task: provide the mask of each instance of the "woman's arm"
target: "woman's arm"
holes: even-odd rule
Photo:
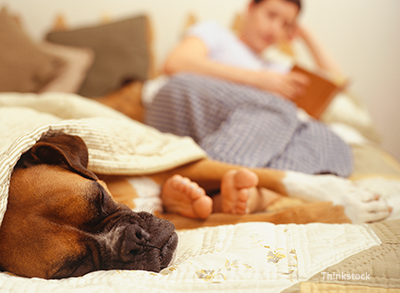
[[[166,61],[164,67],[164,72],[167,74],[172,74],[183,71],[188,72],[192,72],[207,75],[232,81],[250,84],[252,80],[251,76],[254,72],[247,70],[215,62],[209,59],[208,54],[208,50],[201,40],[195,37],[187,37],[171,52]]]
[[[298,26],[296,33],[299,38],[303,40],[315,61],[318,67],[339,77],[343,76],[341,71],[329,55],[325,48],[321,44],[314,36],[314,35],[303,27]]]
[[[250,85],[267,91],[274,92],[290,99],[294,99],[301,94],[308,81],[303,75],[295,73],[283,74],[263,70],[257,71],[244,69],[215,62],[208,57],[208,50],[202,41],[195,37],[187,37],[173,50],[167,58],[164,67],[165,74],[172,74],[184,71],[207,75],[231,81]]]

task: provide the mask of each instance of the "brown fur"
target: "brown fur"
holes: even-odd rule
[[[11,177],[7,209],[0,230],[0,269],[22,276],[48,278],[58,278],[83,275],[91,271],[112,269],[145,270],[157,272],[166,267],[170,261],[177,244],[177,237],[174,226],[169,222],[158,218],[148,213],[135,213],[126,206],[115,202],[96,175],[87,169],[88,151],[82,139],[72,136],[60,135],[56,137],[42,139],[20,159]]]

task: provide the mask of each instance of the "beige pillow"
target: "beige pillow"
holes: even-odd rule
[[[23,32],[13,17],[9,15],[5,9],[0,10],[0,91],[37,92],[51,80],[57,76],[62,68],[63,64],[63,60],[57,57],[44,52]]]
[[[40,90],[40,92],[56,92],[77,93],[86,77],[88,70],[92,66],[95,56],[93,50],[89,48],[82,48],[66,46],[47,42],[44,42],[38,45],[43,51],[59,57],[65,60],[65,66],[61,73],[54,79],[48,83],[45,87]]]
[[[46,37],[48,41],[65,45],[81,47],[88,47],[93,49],[95,53],[95,59],[93,65],[88,72],[87,77],[78,93],[83,96],[90,97],[97,97],[102,96],[121,87],[122,84],[128,80],[144,80],[148,78],[151,69],[150,34],[150,26],[148,18],[143,15],[115,22],[72,30],[50,32]]]
[[[360,103],[355,97],[348,93],[342,92],[337,95],[328,106],[324,113],[321,116],[321,121],[328,123],[341,123],[346,124],[354,128],[360,132],[363,136],[369,140],[377,143],[381,143],[381,138],[379,133],[376,129],[375,125],[369,112],[367,108]]]

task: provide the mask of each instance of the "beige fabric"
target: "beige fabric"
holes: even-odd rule
[[[95,57],[93,50],[89,48],[82,48],[53,44],[48,42],[44,42],[39,45],[41,49],[48,53],[59,57],[65,60],[65,65],[61,73],[38,92],[54,92],[77,93],[86,77],[87,72],[92,65]]]
[[[94,172],[102,174],[116,174],[127,175],[146,174],[163,171],[205,157],[205,153],[189,138],[183,138],[168,134],[164,134],[152,128],[136,122],[117,112],[96,102],[69,94],[61,94],[49,93],[40,95],[28,94],[0,94],[0,123],[2,138],[0,142],[0,224],[6,210],[9,180],[13,169],[21,154],[30,149],[41,137],[52,136],[62,133],[80,136],[88,146],[89,152],[89,168]]]
[[[334,98],[320,118],[322,122],[329,123],[342,123],[350,126],[360,132],[367,139],[376,143],[380,143],[381,139],[379,134],[376,129],[375,125],[369,112],[367,108],[359,102],[357,98],[348,93],[342,92]]]
[[[301,288],[300,291],[292,291],[295,292],[307,293],[316,292],[332,292],[365,293],[399,293],[400,289],[390,289],[373,287],[363,286],[342,285],[336,284],[318,284],[305,282],[300,285]]]
[[[9,15],[5,9],[0,11],[0,91],[37,92],[51,80],[57,76],[62,68],[64,63],[62,59],[47,53],[40,49],[25,33],[19,26],[13,17]]]
[[[385,151],[380,147],[373,144],[365,144],[363,145],[352,145],[353,154],[354,158],[354,168],[352,176],[351,174],[351,179],[355,180],[367,177],[379,176],[389,178],[400,179],[400,164],[395,158]]]
[[[93,49],[95,53],[95,59],[93,65],[88,72],[87,76],[78,93],[83,96],[90,97],[98,97],[106,94],[121,87],[122,84],[128,80],[144,80],[148,78],[151,67],[150,37],[149,33],[150,27],[150,23],[146,15],[140,15],[127,19],[95,26],[89,26],[72,30],[51,32],[47,35],[46,39],[51,42],[65,45],[81,47],[88,47]]]
[[[400,289],[400,220],[392,220],[368,225],[376,234],[381,239],[381,244],[362,251],[347,258],[342,261],[319,272],[303,284],[299,284],[301,288],[300,292],[314,292],[320,290],[343,290],[343,292],[377,292],[367,287],[381,290],[386,289]],[[299,292],[299,285],[297,284],[285,291],[285,293],[294,292]]]

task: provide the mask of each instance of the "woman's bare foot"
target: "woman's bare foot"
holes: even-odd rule
[[[247,169],[242,168],[242,169],[228,171],[222,179],[221,186],[221,210],[223,213],[240,214],[245,214],[249,212],[248,206],[248,202],[250,194],[251,189],[256,188],[258,182],[258,178],[256,174],[251,171]]]
[[[175,175],[166,180],[162,187],[161,196],[165,210],[172,213],[177,213],[187,217],[205,219],[212,213],[213,200],[205,193],[204,189],[200,188],[197,183],[191,181],[187,178],[177,175]]]
[[[281,198],[281,195],[266,189],[257,187],[258,181],[257,175],[248,169],[243,168],[243,169],[228,171],[225,175],[221,183],[221,194],[213,197],[214,203],[214,212],[219,212],[235,214],[244,214],[265,211],[267,207]]]

